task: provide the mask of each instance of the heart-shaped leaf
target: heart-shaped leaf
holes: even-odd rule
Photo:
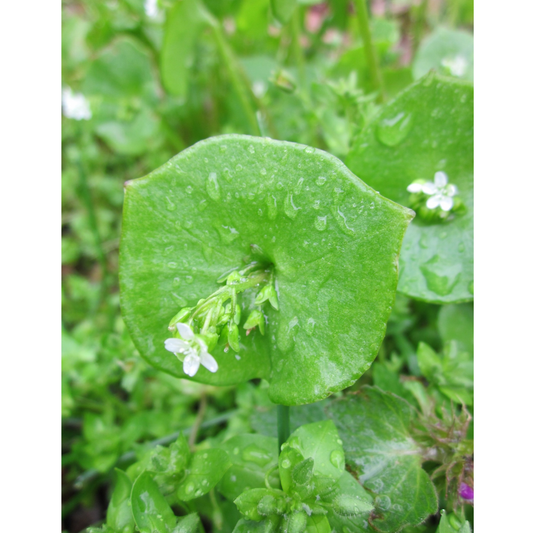
[[[410,435],[410,427],[413,417],[413,408],[404,400],[392,394],[370,387],[365,387],[357,395],[332,403],[329,410],[343,440],[347,464],[357,471],[359,481],[377,496],[374,502],[375,509],[370,518],[371,525],[379,531],[394,533],[409,525],[417,525],[437,511],[437,497],[435,489],[427,474],[421,467],[422,458],[420,449]]]
[[[210,351],[219,365],[213,374],[201,365],[194,380],[217,385],[229,385],[259,377],[270,381],[269,395],[274,402],[295,405],[317,401],[354,383],[370,366],[383,338],[397,283],[397,260],[403,235],[412,216],[410,211],[388,200],[360,181],[336,157],[303,145],[238,135],[227,135],[205,140],[186,150],[144,178],[126,184],[120,264],[121,298],[123,317],[141,354],[155,367],[182,378],[184,364],[165,348],[169,321],[182,307],[194,305],[220,287],[215,282],[220,275],[244,264],[254,249],[273,271],[279,310],[269,303],[263,304],[268,323],[264,337],[256,328],[247,335],[236,333],[229,342],[240,350],[238,354],[220,344]],[[254,293],[244,300],[243,324],[254,307]]]
[[[433,184],[446,175],[450,185],[456,185],[457,193],[454,197],[455,206],[463,205],[461,210],[443,219],[438,216],[449,214],[440,207],[430,209],[423,203],[406,234],[400,258],[400,275],[398,290],[412,297],[436,303],[449,303],[473,299],[473,89],[469,83],[431,73],[412,85],[387,105],[357,139],[347,161],[349,168],[367,183],[386,196],[404,205],[410,205],[413,195],[406,189],[417,180]],[[435,200],[442,200],[437,193]]]

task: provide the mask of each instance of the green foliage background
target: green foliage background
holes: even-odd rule
[[[117,271],[124,182],[145,175],[185,148],[205,138],[226,133],[250,134],[297,142],[323,149],[346,162],[394,96],[432,69],[442,76],[472,80],[472,0],[451,0],[432,3],[395,0],[373,3],[370,26],[383,86],[375,85],[364,48],[357,12],[350,0],[274,2],[267,0],[205,0],[204,5],[190,0],[159,0],[156,17],[149,17],[142,0],[63,1],[63,87],[86,96],[92,118],[75,120],[64,103],[63,133],[62,223],[63,327],[62,332],[63,502],[63,530],[75,533],[104,520],[115,477],[113,467],[126,469],[148,449],[148,443],[170,444],[181,430],[200,450],[214,448],[238,434],[256,432],[275,437],[275,409],[268,398],[267,383],[257,380],[234,387],[213,387],[178,379],[151,368],[138,354],[120,316]],[[419,410],[424,427],[443,426],[449,409],[458,414],[460,402],[472,408],[472,303],[437,305],[438,293],[417,295],[416,301],[399,292],[377,360],[352,388],[335,396],[343,397],[369,384],[400,397]],[[231,532],[241,516],[224,492],[204,496],[199,509],[204,529]],[[327,417],[329,400],[292,410],[292,428]],[[447,509],[446,528],[453,528],[452,503],[436,476],[440,509]],[[435,531],[440,520],[436,514],[421,525],[404,531]],[[463,56],[466,65],[453,72],[447,59]],[[358,451],[365,443],[358,443],[346,463],[356,468]],[[467,283],[454,301],[470,299]],[[428,476],[418,465],[413,475]],[[402,437],[411,443],[413,429]],[[471,437],[471,424],[463,437]],[[290,3],[295,11],[283,12]]]

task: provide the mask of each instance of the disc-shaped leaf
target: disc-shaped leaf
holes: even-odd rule
[[[394,533],[409,525],[417,525],[437,511],[437,497],[435,489],[428,475],[421,466],[422,459],[420,449],[410,435],[410,428],[413,417],[413,409],[405,400],[376,388],[366,387],[358,395],[335,402],[330,406],[329,411],[343,441],[347,464],[357,471],[359,481],[369,490],[377,495],[374,503],[375,509],[370,520],[373,527],[379,531]]]
[[[250,256],[251,244],[262,251],[262,259],[273,266],[280,311],[265,303],[264,308],[268,320],[264,337],[256,328],[247,336],[241,334],[239,355],[218,345],[212,352],[218,363],[218,372],[212,373],[201,366],[193,380],[218,385],[228,385],[259,377],[269,380],[271,400],[290,405],[314,402],[351,385],[371,365],[381,343],[394,298],[397,281],[397,261],[403,235],[413,213],[378,194],[350,172],[338,159],[324,152],[298,144],[238,135],[227,135],[205,140],[186,150],[149,175],[126,185],[120,265],[122,313],[140,353],[154,366],[179,377],[184,377],[182,362],[164,348],[164,340],[169,337],[168,323],[181,307],[193,305],[218,289],[215,280],[224,272],[244,264],[243,259]],[[247,298],[242,319],[247,319],[253,298]]]
[[[473,36],[469,33],[464,31],[447,29],[441,27],[426,38],[422,43],[414,59],[413,66],[413,74],[416,79],[423,76],[433,69],[442,74],[455,76],[466,80],[473,81]]]
[[[436,303],[449,303],[473,299],[473,89],[469,83],[431,73],[412,85],[387,105],[357,139],[346,164],[363,180],[386,196],[404,205],[409,205],[410,195],[406,188],[416,180],[433,181],[436,172],[443,171],[458,190],[455,201],[460,198],[464,204],[464,212],[453,214],[447,219],[434,222],[425,221],[418,215],[407,230],[400,258],[400,275],[398,290],[412,297]]]

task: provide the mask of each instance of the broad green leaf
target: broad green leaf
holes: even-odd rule
[[[124,319],[141,354],[154,366],[178,377],[184,377],[182,363],[163,347],[168,334],[167,325],[180,308],[194,304],[218,288],[215,280],[230,269],[240,265],[254,243],[273,265],[280,310],[267,309],[268,325],[264,337],[257,331],[241,335],[239,355],[218,345],[212,352],[218,363],[218,372],[212,373],[201,366],[193,380],[218,385],[230,385],[261,376],[270,382],[269,395],[274,402],[292,405],[314,402],[354,383],[372,363],[382,340],[394,297],[397,280],[396,263],[402,238],[412,213],[376,193],[353,175],[336,157],[303,145],[238,135],[226,135],[205,140],[186,150],[143,179],[127,182],[120,253],[121,301]],[[248,317],[249,306],[241,314]]]
[[[446,75],[450,75],[470,81],[473,81],[473,37],[469,32],[458,30],[452,30],[441,27],[438,28],[422,42],[420,47],[417,52],[413,64],[413,74],[416,79],[420,78],[433,69],[442,74]]]
[[[365,488],[376,494],[375,509],[370,518],[371,525],[379,531],[393,533],[409,525],[418,525],[437,510],[437,497],[435,489],[427,474],[421,466],[422,459],[421,452],[410,434],[410,428],[413,418],[414,410],[406,401],[392,394],[370,387],[365,387],[357,395],[340,400],[332,404],[329,411],[343,441],[347,464],[357,472],[358,478]]]
[[[312,515],[307,518],[307,524],[305,529],[305,533],[330,533],[332,530],[329,521],[329,517],[322,515]]]
[[[189,73],[194,60],[194,54],[200,32],[209,22],[209,15],[207,11],[199,0],[183,0],[175,3],[168,13],[165,28],[163,46],[161,52],[160,66],[163,85],[168,92],[176,96],[185,98],[187,93]]]
[[[472,531],[469,521],[461,521],[457,515],[453,514],[447,515],[445,510],[441,510],[441,517],[438,528],[436,533],[471,533]]]
[[[339,532],[348,530],[351,533],[366,533],[368,530],[368,514],[373,509],[372,496],[364,490],[364,489],[348,472],[344,472],[342,476],[339,478],[338,483],[340,490],[340,494],[350,496],[358,501],[358,509],[360,512],[349,514],[332,511],[328,515],[328,520],[330,525],[334,530]],[[336,496],[331,497],[327,502],[333,502]]]
[[[298,486],[293,477],[293,473],[296,467],[304,461],[303,455],[296,449],[287,444],[281,451],[279,458],[279,472],[281,484],[284,492],[288,494],[293,494],[294,492],[298,492]]]
[[[254,521],[245,519],[241,519],[236,525],[232,533],[273,533],[278,531],[278,525],[280,521],[280,517],[272,516],[273,517],[268,517],[259,522]]]
[[[200,519],[197,513],[194,513],[178,518],[178,523],[172,533],[197,533],[202,530]]]
[[[287,24],[290,20],[297,6],[299,0],[271,0],[271,6],[272,12],[275,18],[282,24]]]
[[[178,489],[178,497],[183,501],[188,501],[208,493],[221,479],[231,465],[228,455],[224,450],[218,449],[207,449],[195,453],[192,458],[187,468],[187,474],[181,483]]]
[[[107,525],[124,533],[133,533],[135,526],[130,499],[132,490],[132,483],[126,473],[119,469],[115,469],[116,475],[116,482],[107,511],[106,522]]]
[[[232,501],[236,499],[246,489],[265,487],[265,474],[277,464],[278,450],[277,439],[254,434],[243,434],[235,436],[221,444],[220,448],[226,451],[231,460],[232,465],[224,475],[218,486],[218,490],[227,498]],[[276,489],[275,477],[269,476],[270,485]]]
[[[473,299],[473,92],[471,84],[431,73],[412,85],[384,107],[357,139],[346,161],[349,168],[367,183],[386,196],[404,205],[409,205],[410,195],[406,188],[416,180],[433,181],[436,171],[444,171],[450,182],[458,187],[458,196],[465,205],[465,212],[454,214],[445,221],[427,222],[418,214],[406,233],[400,259],[400,275],[398,290],[412,297],[436,303],[449,303]]]
[[[337,428],[331,420],[325,420],[302,426],[292,433],[287,442],[288,445],[293,447],[299,451],[305,459],[310,458],[314,459],[314,470],[317,474],[335,479],[339,478],[345,470],[345,461],[344,452]]]
[[[461,347],[473,355],[473,306],[469,303],[464,304],[450,305],[444,306],[440,309],[438,319],[438,327],[440,336],[444,342],[454,340],[460,343]]]
[[[143,472],[137,479],[133,485],[131,496],[131,507],[137,527],[141,533],[170,533],[173,529],[176,523],[176,518],[170,507],[154,482],[149,473]]]

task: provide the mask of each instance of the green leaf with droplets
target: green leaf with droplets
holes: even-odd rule
[[[451,75],[469,81],[473,81],[473,50],[474,46],[473,37],[469,32],[458,30],[452,30],[442,27],[437,29],[424,40],[418,50],[414,59],[412,68],[415,79],[421,78],[431,70],[435,70],[439,73],[446,75]]]
[[[217,488],[228,499],[233,501],[247,488],[261,488],[265,486],[265,477],[269,470],[277,465],[278,447],[277,439],[255,434],[243,434],[232,437],[219,446],[227,453],[230,458],[232,465],[224,475]],[[270,485],[274,488],[279,488],[279,480],[271,474],[269,478]]]
[[[107,525],[124,533],[133,533],[135,526],[130,500],[132,488],[132,482],[125,472],[119,469],[115,469],[116,475],[116,483],[112,495],[110,503],[107,510],[106,521]]]
[[[131,508],[138,530],[142,533],[152,533],[155,531],[162,533],[171,533],[176,523],[176,518],[172,510],[149,473],[144,471],[133,484],[131,496]]]
[[[386,533],[394,533],[409,525],[415,526],[437,511],[437,493],[428,475],[422,467],[422,452],[409,433],[414,417],[414,410],[406,401],[394,395],[373,387],[363,387],[360,393],[333,403],[328,409],[343,441],[347,465],[357,472],[358,478],[365,488],[373,492],[376,496],[374,503],[375,509],[371,515],[370,522],[373,528]]]
[[[433,181],[436,171],[445,171],[450,182],[458,187],[458,196],[465,205],[465,213],[452,215],[448,220],[429,223],[417,216],[407,230],[400,257],[400,275],[398,290],[412,297],[435,303],[451,303],[473,299],[473,88],[469,83],[431,73],[412,85],[384,107],[357,139],[347,161],[349,168],[359,177],[386,196],[403,205],[409,205],[410,197],[407,187],[415,180]]]
[[[231,465],[231,462],[226,451],[219,449],[200,450],[194,454],[186,470],[187,474],[178,488],[178,498],[185,502],[208,493],[221,479]]]
[[[212,373],[201,366],[193,380],[216,385],[229,385],[260,377],[270,381],[269,395],[274,402],[295,405],[317,401],[354,383],[368,369],[379,349],[394,299],[397,281],[397,264],[401,241],[413,213],[381,196],[353,175],[338,159],[322,151],[294,143],[237,135],[227,135],[207,139],[185,150],[148,176],[126,183],[120,263],[121,302],[124,319],[141,354],[156,367],[178,377],[184,377],[182,362],[164,348],[168,323],[181,307],[194,305],[218,288],[217,277],[249,260],[252,244],[257,246],[274,269],[279,312],[268,303],[262,305],[268,320],[264,337],[257,329],[246,336],[241,330],[239,355],[219,344],[212,352],[218,363],[218,372]],[[244,298],[243,316],[248,316],[253,306],[254,292]]]

